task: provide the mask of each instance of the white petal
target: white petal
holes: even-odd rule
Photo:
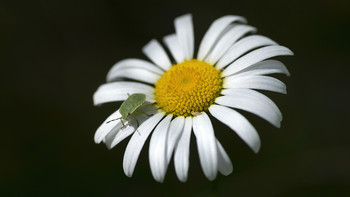
[[[101,142],[109,132],[111,132],[114,128],[118,126],[118,123],[120,123],[120,119],[115,121],[113,121],[107,124],[108,121],[122,117],[120,116],[122,115],[118,112],[120,111],[118,109],[117,111],[110,115],[100,126],[96,131],[94,136],[94,140],[97,144]],[[117,127],[116,129],[118,129]]]
[[[104,142],[106,145],[108,149],[112,149],[115,146],[120,142],[129,136],[135,131],[136,127],[137,126],[132,125],[128,125],[124,128],[123,128],[121,123],[120,122],[118,129],[115,129],[112,131],[105,137]],[[125,121],[124,124],[126,123]]]
[[[131,58],[132,59],[127,59],[117,62],[109,71],[107,75],[107,82],[109,82],[113,80],[115,78],[114,75],[118,74],[118,71],[123,69],[130,68],[137,68],[146,70],[157,74],[162,75],[163,74],[163,70],[151,63],[147,61],[139,59]]]
[[[256,153],[259,151],[261,143],[260,138],[256,130],[255,129],[246,118],[236,111],[227,107],[222,106],[213,104],[209,109],[210,112],[213,116],[236,132],[239,137]]]
[[[252,66],[245,69],[234,75],[234,77],[251,76],[263,75],[279,73],[285,74],[288,76],[290,76],[290,74],[288,70],[282,62],[275,60],[266,60],[261,62],[260,62],[253,65]]]
[[[177,37],[176,34],[170,34],[172,35],[165,36],[163,39],[163,40],[165,44],[168,48],[174,58],[177,63],[180,63],[184,61],[185,59],[184,55],[184,51],[181,48]]]
[[[266,120],[276,127],[280,127],[280,123],[282,119],[282,115],[278,108],[274,103],[274,102],[264,95],[260,93],[253,90],[245,89],[235,89],[228,94],[227,92],[223,92],[228,95],[222,96],[217,98],[215,102],[219,104],[247,111],[257,115]]]
[[[220,58],[231,46],[234,43],[240,38],[247,33],[252,32],[256,32],[256,28],[246,25],[236,25],[231,29],[226,33],[226,34],[222,36],[216,45],[210,53],[205,60],[205,62],[210,63],[208,64],[214,65]]]
[[[93,95],[93,99],[94,105],[97,105],[109,102],[120,101],[126,100],[129,96],[130,95],[134,93],[142,93],[146,94],[146,100],[150,102],[154,102],[154,88],[148,85],[142,84],[143,83],[131,82],[111,82],[113,83],[109,83],[101,85]]]
[[[149,115],[153,115],[153,114],[157,113],[157,108],[152,105],[148,106],[141,109],[141,108],[137,110],[132,114],[135,116],[136,120],[132,117],[131,116],[128,120],[124,120],[124,124],[126,124],[126,128],[122,128],[122,124],[120,122],[118,129],[113,129],[105,138],[105,143],[107,147],[107,148],[111,149],[115,146],[120,142],[130,135],[145,121],[149,118]],[[139,132],[138,129],[137,132]]]
[[[180,138],[175,150],[174,161],[175,168],[177,176],[180,181],[184,182],[187,180],[187,176],[189,167],[189,157],[190,151],[189,153],[190,145],[190,141],[192,126],[192,117],[187,117],[185,120],[185,124]]]
[[[142,48],[143,53],[151,60],[157,65],[163,69],[164,71],[168,70],[171,66],[172,65],[165,51],[158,41],[154,39],[152,40]]]
[[[218,156],[218,168],[219,172],[226,176],[232,173],[233,169],[232,163],[229,157],[224,149],[218,140],[216,139],[217,144]]]
[[[113,76],[107,80],[109,81],[113,81],[119,78],[126,78],[135,80],[152,84],[155,84],[161,76],[160,75],[150,71],[144,69],[138,68],[126,68],[124,69],[119,69],[117,72],[113,73]]]
[[[218,160],[216,140],[211,122],[208,116],[203,112],[193,118],[193,128],[197,141],[197,146],[202,169],[204,173],[209,180],[213,180],[216,178],[218,167]]]
[[[253,35],[243,38],[234,44],[222,57],[218,62],[215,67],[220,70],[239,57],[251,50],[257,48],[264,46],[275,45],[277,45],[277,43],[268,38],[264,36],[258,35]]]
[[[221,93],[226,96],[237,97],[243,97],[247,99],[253,98],[254,99],[259,100],[259,105],[263,106],[267,105],[270,109],[270,113],[274,113],[278,118],[279,116],[279,120],[282,121],[282,114],[276,104],[269,98],[263,94],[257,91],[249,89],[224,89]]]
[[[157,113],[151,117],[142,124],[140,126],[138,129],[138,132],[134,132],[134,133],[129,142],[125,151],[123,161],[123,165],[124,173],[129,177],[131,177],[134,171],[135,166],[142,148],[147,138],[151,132],[165,114],[163,113]]]
[[[172,115],[167,115],[158,125],[154,131],[151,138],[149,148],[149,160],[152,174],[155,180],[159,182],[163,182],[167,168],[168,162],[167,164],[166,153],[166,145],[170,122],[172,118]]]
[[[189,60],[193,58],[194,48],[194,33],[193,28],[192,15],[191,14],[187,14],[176,18],[174,22],[176,33],[179,43],[181,47],[184,52],[185,59]]]
[[[212,23],[208,30],[205,34],[200,44],[198,53],[197,58],[199,60],[204,60],[205,58],[213,47],[215,43],[220,36],[220,35],[229,25],[230,24],[236,21],[243,22],[241,23],[246,23],[246,19],[242,17],[238,16],[223,16]]]
[[[279,46],[268,46],[261,48],[255,50],[241,57],[231,64],[222,72],[222,76],[228,76],[236,73],[254,64],[266,59],[277,56],[288,55],[293,55],[292,51],[285,47],[281,46],[277,45]]]
[[[286,94],[286,87],[284,83],[277,79],[272,77],[264,76],[247,76],[237,77],[234,75],[225,78],[224,81],[223,87],[226,88],[244,88],[255,89],[266,90]]]
[[[171,159],[171,158],[174,148],[178,141],[182,133],[184,126],[185,122],[185,118],[183,117],[177,117],[172,121],[170,125],[168,137],[167,142],[167,163],[169,163]]]

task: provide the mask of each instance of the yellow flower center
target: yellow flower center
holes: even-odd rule
[[[167,113],[176,116],[192,116],[199,112],[207,111],[210,106],[214,103],[215,98],[219,96],[222,88],[222,80],[220,76],[220,72],[214,67],[202,61],[193,59],[189,61],[187,60],[174,66],[162,75],[162,76],[155,85],[155,97],[158,107]]]

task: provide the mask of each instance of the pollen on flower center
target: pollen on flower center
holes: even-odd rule
[[[176,116],[191,116],[196,112],[202,112],[207,110],[213,104],[216,97],[218,97],[222,88],[222,80],[220,76],[220,72],[214,67],[202,61],[193,59],[189,61],[188,60],[173,66],[169,71],[165,72],[155,85],[155,97],[158,107],[167,113]]]

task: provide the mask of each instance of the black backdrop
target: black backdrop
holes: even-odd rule
[[[350,132],[348,124],[349,118],[349,70],[350,1],[304,1],[300,0],[288,1],[281,0],[249,1],[144,1],[140,2],[108,0],[98,1],[18,1],[0,1],[0,26],[1,104],[1,129],[0,196],[139,196],[143,195],[162,196],[340,196],[350,195]],[[294,51],[296,56],[280,58],[291,71],[292,77],[279,76],[288,86],[288,95],[267,93],[279,106],[284,116],[281,129],[277,129],[251,114],[244,113],[257,129],[261,137],[262,147],[259,153],[255,154],[229,129],[213,120],[216,134],[229,154],[234,166],[234,172],[226,177],[221,175],[213,182],[208,181],[201,172],[194,137],[191,144],[191,159],[188,182],[184,184],[178,181],[175,175],[173,165],[169,167],[165,182],[161,184],[154,181],[151,175],[148,162],[148,143],[141,154],[133,178],[127,178],[122,171],[122,158],[128,139],[110,151],[103,145],[95,145],[93,141],[94,132],[101,122],[118,107],[119,103],[107,104],[97,108],[92,105],[92,95],[98,86],[104,82],[106,73],[113,64],[121,59],[133,57],[146,59],[140,49],[152,38],[159,39],[174,31],[173,22],[174,17],[188,13],[193,13],[196,42],[196,47],[211,22],[217,18],[227,14],[242,15],[248,19],[249,24],[258,28],[258,33],[269,37]]]

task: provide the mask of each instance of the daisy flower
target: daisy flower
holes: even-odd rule
[[[169,164],[173,156],[176,174],[180,181],[185,182],[188,178],[190,137],[193,131],[195,137],[202,169],[206,177],[210,180],[216,179],[217,172],[227,175],[231,173],[233,168],[230,160],[223,147],[215,136],[214,130],[209,116],[217,119],[231,129],[256,153],[260,150],[260,139],[256,130],[250,122],[235,109],[243,110],[254,114],[264,119],[278,128],[282,119],[282,114],[274,102],[266,96],[255,90],[264,90],[286,94],[286,85],[278,79],[266,75],[277,73],[290,74],[282,62],[269,58],[285,55],[293,55],[292,51],[261,35],[254,35],[257,29],[246,24],[246,19],[239,16],[224,16],[214,21],[205,34],[199,46],[197,56],[194,56],[194,35],[192,19],[192,15],[188,14],[176,18],[174,22],[175,28],[175,33],[164,37],[163,42],[168,49],[174,61],[168,56],[166,51],[159,42],[153,39],[141,49],[151,62],[139,59],[126,59],[116,63],[107,74],[107,83],[100,86],[94,94],[93,99],[95,106],[108,102],[125,101],[132,93],[141,93],[146,95],[147,104],[135,111],[135,117],[124,120],[119,119],[121,115],[118,110],[108,117],[97,130],[94,137],[96,143],[104,142],[108,148],[112,148],[125,138],[132,135],[124,153],[123,168],[126,175],[132,177],[137,160],[146,140],[150,135],[149,153],[149,161],[152,174],[156,181],[163,182]]]

